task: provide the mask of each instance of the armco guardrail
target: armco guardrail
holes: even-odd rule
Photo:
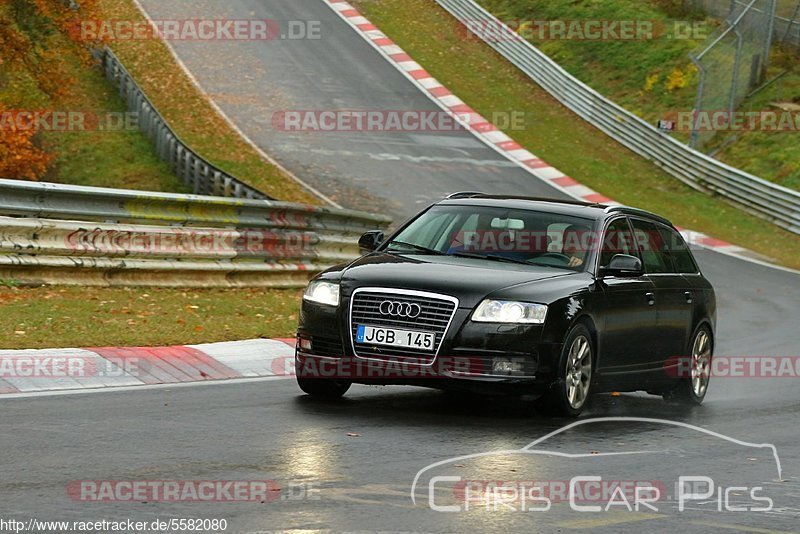
[[[473,0],[437,0],[437,2],[465,25],[473,25],[475,35],[482,37],[486,43],[510,61],[572,111],[632,151],[654,162],[675,177],[698,190],[718,195],[736,204],[751,213],[766,219],[794,233],[800,233],[800,192],[782,187],[734,168],[688,147],[607,99],[567,72],[530,43],[520,37]]]
[[[137,113],[140,130],[154,143],[156,154],[160,159],[168,164],[185,185],[189,186],[194,194],[257,199],[270,199],[271,197],[231,176],[212,164],[196,153],[175,134],[117,57],[109,48],[99,52],[106,76],[117,88],[121,96],[126,102],[129,110]]]
[[[316,272],[358,256],[357,238],[363,231],[386,228],[390,222],[388,218],[354,211],[273,201],[155,193],[4,180],[0,180],[0,277],[27,284],[134,285],[203,287],[245,286],[280,287],[301,287]]]

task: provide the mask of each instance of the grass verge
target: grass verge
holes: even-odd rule
[[[665,117],[666,111],[692,109],[699,77],[696,69],[688,57],[688,53],[702,45],[717,23],[695,12],[681,8],[665,9],[667,2],[660,0],[607,0],[600,2],[573,2],[546,0],[478,0],[480,4],[503,21],[646,21],[652,24],[652,38],[632,39],[582,39],[579,34],[572,38],[558,38],[536,28],[527,30],[523,22],[520,33],[574,76],[586,77],[585,82],[620,105],[652,123]],[[685,28],[689,24],[697,24],[698,31],[693,34]]]
[[[320,204],[320,200],[267,161],[252,147],[242,139],[214,109],[205,95],[198,90],[172,55],[164,41],[146,39],[114,42],[112,47],[114,51],[176,133],[199,154],[237,178],[274,197],[282,200],[315,204]],[[102,3],[101,9],[104,19],[144,21],[144,17],[131,0],[108,0]]]
[[[522,25],[520,33],[569,72],[618,104],[653,124],[660,119],[674,119],[678,113],[693,110],[700,76],[688,56],[689,52],[703,49],[720,25],[719,21],[677,2],[666,0],[608,0],[601,2],[575,2],[544,0],[479,0],[482,5],[500,19],[512,22],[539,20],[569,21],[590,20],[653,21],[659,29],[652,39],[640,40],[602,39],[548,39]],[[728,164],[786,187],[800,189],[800,145],[796,138],[800,132],[792,129],[787,132],[751,131],[719,132],[702,147],[703,151]],[[767,81],[781,75],[778,80],[742,103],[741,111],[775,111],[774,103],[800,104],[800,53],[795,49],[775,46]],[[721,100],[719,106],[724,107],[728,82],[715,82],[712,74],[705,97]],[[797,0],[785,0],[779,4],[779,12],[791,17]],[[674,132],[674,136],[682,142],[689,142],[689,132]],[[684,33],[689,24],[697,25],[696,34]],[[721,59],[720,51],[711,55]]]
[[[124,131],[120,129],[105,131],[93,130],[71,131],[40,130],[38,135],[45,150],[57,156],[44,179],[49,181],[82,185],[176,192],[187,191],[166,165],[158,161],[148,140],[137,131]],[[0,100],[8,110],[41,110],[76,111],[103,117],[113,114],[118,116],[126,111],[124,103],[103,76],[100,69],[88,67],[77,45],[58,31],[42,31],[37,36],[41,47],[56,52],[65,77],[71,82],[64,96],[54,100],[40,89],[31,73],[24,68],[5,68],[0,58]],[[10,20],[11,5],[3,3],[0,7],[0,19]]]
[[[112,346],[154,346],[229,341],[246,339],[294,336],[302,290],[224,289],[192,290],[149,288],[145,289],[52,287],[22,288],[0,286],[0,349]]]
[[[601,2],[573,2],[546,0],[478,0],[481,4],[501,20],[514,21],[548,20],[573,21],[585,20],[652,21],[655,27],[654,38],[643,40],[601,39],[549,39],[533,31],[520,31],[535,45],[569,72],[614,101],[652,124],[661,119],[674,119],[679,112],[689,112],[694,109],[697,88],[700,76],[688,56],[689,52],[702,50],[721,22],[671,0],[608,0]],[[752,130],[739,132],[719,132],[702,147],[703,151],[728,164],[786,187],[800,189],[800,144],[797,140],[798,131],[774,132]],[[797,50],[776,48],[772,55],[772,67],[766,79],[771,79],[784,72],[779,80],[742,103],[740,111],[775,111],[774,103],[800,103],[800,62]],[[706,98],[718,93],[720,110],[727,101],[727,83],[716,83],[713,67],[709,85]],[[791,16],[797,0],[785,0],[779,4],[779,13]],[[682,142],[689,142],[689,132],[676,132],[672,135]],[[696,24],[696,34],[684,33],[689,24]],[[721,62],[721,51],[710,54]]]
[[[776,132],[752,130],[739,132],[727,132],[716,135],[703,150],[711,152],[714,157],[728,164],[786,187],[800,191],[800,131],[794,130]],[[775,62],[770,70],[770,78],[776,77],[772,84],[744,102],[740,109],[742,111],[760,112],[766,110],[779,112],[779,108],[788,104],[796,109],[800,102],[800,51],[787,49],[776,51],[773,55]],[[782,72],[786,73],[777,78],[777,76]],[[780,64],[785,65],[786,69],[781,68]]]
[[[749,215],[725,202],[695,191],[620,145],[573,114],[513,66],[483,43],[465,38],[456,21],[432,0],[352,0],[360,10],[434,76],[480,113],[488,117],[498,112],[523,112],[535,119],[532,127],[506,132],[537,155],[581,182],[618,201],[669,216],[675,224],[703,232],[748,248],[787,266],[800,268],[800,238],[765,221]]]

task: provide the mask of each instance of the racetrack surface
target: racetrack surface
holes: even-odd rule
[[[800,379],[721,379],[713,380],[704,406],[689,413],[644,394],[595,397],[585,417],[631,416],[669,419],[701,426],[742,441],[775,444],[781,460],[783,482],[778,482],[774,463],[760,451],[750,451],[681,427],[631,422],[582,427],[551,445],[559,451],[583,452],[658,449],[663,456],[626,456],[624,462],[610,459],[583,472],[620,480],[668,480],[679,472],[763,487],[776,503],[772,513],[718,512],[712,498],[682,512],[664,502],[657,513],[577,513],[561,502],[545,513],[525,513],[477,508],[460,514],[431,511],[425,491],[419,492],[416,507],[409,496],[415,473],[431,463],[459,455],[519,448],[571,421],[536,416],[531,402],[514,399],[463,401],[421,389],[354,387],[342,402],[322,403],[303,396],[292,380],[2,401],[4,426],[0,441],[4,456],[0,469],[3,516],[63,519],[204,517],[229,519],[229,532],[273,531],[279,529],[443,532],[524,530],[544,532],[593,529],[604,531],[704,532],[714,530],[797,531],[800,452],[795,428],[800,405]],[[342,205],[405,217],[448,192],[471,190],[564,198],[559,192],[520,169],[464,131],[444,134],[372,133],[284,133],[271,128],[272,112],[290,109],[334,109],[431,110],[438,109],[320,0],[280,0],[174,1],[141,0],[152,18],[250,18],[321,21],[322,40],[205,43],[174,42],[174,49],[198,81],[234,122],[266,152]],[[716,356],[797,356],[798,275],[705,251],[696,253],[704,273],[716,287],[719,306]],[[286,499],[271,503],[89,503],[70,500],[66,488],[71,481],[84,480],[276,480],[280,485],[313,484],[318,500]],[[441,474],[491,480],[562,480],[575,467],[576,459],[524,459],[455,464]]]
[[[146,1],[141,2],[153,19],[180,19],[188,17],[242,19],[273,19],[286,29],[288,21],[319,21],[320,40],[233,41],[209,43],[173,42],[175,50],[206,92],[253,141],[291,171],[344,206],[374,211],[385,210],[395,217],[407,216],[433,200],[455,191],[472,190],[550,195],[553,189],[532,179],[530,175],[462,129],[454,132],[286,132],[273,128],[274,113],[290,110],[373,110],[442,111],[378,54],[329,7],[319,0],[217,2],[213,0]]]

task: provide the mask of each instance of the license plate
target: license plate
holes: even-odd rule
[[[435,334],[430,332],[420,332],[389,328],[376,327],[360,325],[357,328],[356,342],[362,344],[380,345],[384,346],[405,347],[433,351],[435,344]]]

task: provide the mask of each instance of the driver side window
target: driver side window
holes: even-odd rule
[[[611,222],[607,228],[603,239],[602,248],[599,265],[603,267],[608,266],[613,256],[617,254],[625,254],[637,256],[634,247],[633,235],[632,234],[626,218],[622,217]]]

